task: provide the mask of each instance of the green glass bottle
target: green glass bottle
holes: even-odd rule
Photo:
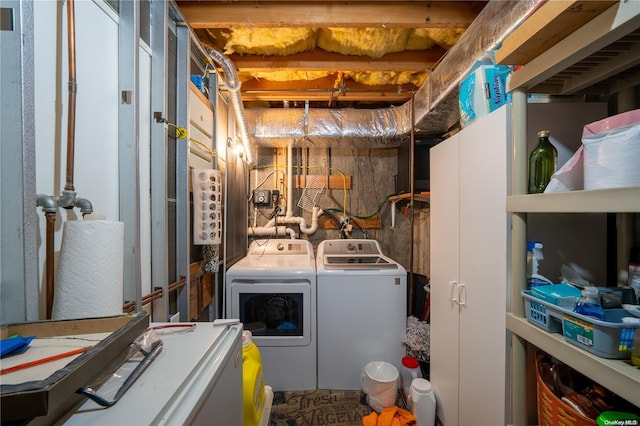
[[[546,130],[538,131],[538,144],[531,153],[529,157],[529,193],[543,193],[556,169],[557,163],[557,149],[550,143],[549,138],[550,132]]]

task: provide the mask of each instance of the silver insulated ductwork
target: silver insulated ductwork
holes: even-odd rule
[[[212,60],[222,68],[225,84],[228,91],[239,131],[247,162],[250,164],[254,164],[254,157],[247,127],[245,110],[240,95],[241,84],[238,78],[236,70],[230,60],[223,54],[213,49],[208,49],[207,52]]]
[[[398,108],[372,109],[326,109],[322,108],[246,109],[247,120],[252,126],[249,130],[255,143],[261,146],[286,147],[290,145],[297,147],[325,147],[339,145],[343,143],[352,148],[391,147],[397,146],[405,139],[410,138],[404,129],[410,129],[410,110],[403,106]]]
[[[476,62],[486,58],[487,53],[496,49],[508,34],[541,4],[542,0],[496,0],[489,2],[469,27],[455,46],[450,49],[445,57],[410,101],[400,106],[380,109],[325,109],[313,108],[297,109],[280,109],[258,108],[245,110],[247,127],[253,143],[259,146],[274,147],[285,147],[291,144],[297,147],[327,147],[344,145],[349,147],[384,148],[396,147],[409,139],[412,125],[410,108],[414,108],[414,131],[419,135],[434,136],[443,134],[459,123],[458,88],[460,83],[468,74]]]

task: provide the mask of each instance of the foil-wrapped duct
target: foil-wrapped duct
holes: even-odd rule
[[[257,146],[274,147],[284,147],[291,143],[298,147],[320,147],[343,146],[358,148],[389,148],[399,146],[411,136],[411,108],[415,109],[413,129],[420,136],[440,136],[459,124],[458,96],[460,83],[469,73],[477,61],[484,60],[499,47],[502,41],[541,4],[543,0],[494,0],[489,2],[416,93],[412,100],[398,107],[375,109],[271,109],[267,108],[247,109],[246,114],[248,130],[252,140]]]
[[[290,144],[295,147],[328,147],[345,144],[347,146],[357,148],[370,148],[374,147],[385,148],[396,147],[408,138],[408,134],[398,134],[399,129],[410,129],[410,118],[405,107],[391,108],[382,109],[324,109],[320,108],[304,109],[295,108],[289,109],[246,109],[245,113],[253,141],[261,146],[286,147]]]

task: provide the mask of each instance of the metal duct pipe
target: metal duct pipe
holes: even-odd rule
[[[228,58],[221,53],[213,49],[207,49],[207,53],[211,56],[212,60],[218,64],[222,68],[224,80],[230,95],[231,101],[239,128],[242,141],[247,160],[250,165],[254,164],[253,154],[246,122],[244,107],[241,99],[240,92],[241,84],[237,76],[236,69]]]

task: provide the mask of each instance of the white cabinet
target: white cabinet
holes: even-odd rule
[[[505,424],[505,374],[506,346],[505,319],[507,266],[506,262],[508,217],[504,202],[507,192],[507,149],[510,144],[510,108],[506,106],[476,121],[456,135],[437,145],[430,151],[431,189],[431,305],[430,378],[435,390],[438,403],[438,418],[446,425],[483,425],[492,426]]]

